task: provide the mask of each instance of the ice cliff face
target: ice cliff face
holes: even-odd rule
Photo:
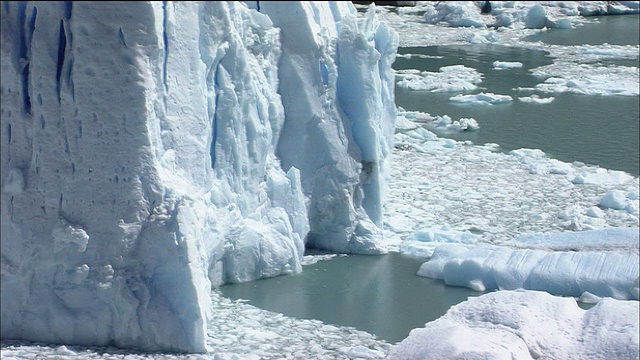
[[[343,252],[378,253],[385,250],[377,244],[395,115],[391,66],[397,45],[397,35],[370,14],[365,21],[357,20],[351,3],[268,2],[251,4],[215,2],[133,2],[125,4],[110,2],[3,2],[1,6],[2,224],[2,338],[89,345],[111,345],[149,350],[204,352],[206,331],[210,286],[298,272],[305,244]]]
[[[311,246],[344,252],[379,253],[386,251],[377,242],[381,225],[382,200],[388,169],[388,162],[395,119],[395,109],[393,93],[393,76],[390,70],[397,46],[397,39],[387,24],[374,24],[374,11],[370,12],[364,23],[358,26],[351,3],[307,2],[261,2],[260,8],[282,31],[283,50],[279,64],[280,92],[285,110],[285,123],[278,143],[277,154],[285,168],[294,167],[300,169],[303,189],[310,198],[309,213],[310,225],[309,242]]]

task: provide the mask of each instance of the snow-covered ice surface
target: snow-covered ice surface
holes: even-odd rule
[[[495,144],[478,145],[440,138],[402,115],[397,121],[398,133],[394,138],[393,161],[384,208],[384,235],[391,250],[424,257],[431,256],[438,246],[496,246],[563,252],[577,250],[637,253],[626,240],[620,240],[615,247],[608,248],[594,241],[585,247],[568,249],[555,241],[561,237],[545,234],[638,226],[638,179],[627,174],[578,163],[563,163],[547,157],[540,150],[524,149],[503,154]],[[589,302],[599,302],[593,309],[585,311],[578,308],[574,300],[531,291],[497,291],[462,303],[443,318],[414,331],[389,357],[401,359],[432,355],[436,358],[453,358],[455,354],[487,354],[492,358],[529,358],[542,355],[560,358],[638,358],[638,302],[603,298],[585,291],[580,298]],[[93,358],[98,359],[164,359],[355,358],[381,358],[388,353],[390,345],[368,334],[349,328],[327,325],[317,321],[294,319],[223,298],[214,291],[211,295],[211,317],[206,324],[205,343],[210,352],[202,355],[144,354],[112,348],[64,346],[2,341],[2,359],[50,358],[55,359]],[[397,9],[398,14],[379,9],[395,28],[401,32],[400,44],[421,46],[468,43],[495,43],[549,51],[552,57],[574,65],[604,58],[635,58],[639,47],[602,46],[558,46],[521,42],[519,37],[539,31],[525,28],[522,15],[530,13],[529,26],[537,22],[559,27],[586,21],[576,15],[580,13],[637,11],[637,2],[620,2],[631,5],[608,6],[606,2],[549,2],[544,17],[525,2],[504,2],[504,6],[515,6],[504,11],[505,16],[491,15],[494,19],[515,25],[494,30],[479,25],[477,29],[448,27],[426,24],[421,16],[411,15],[423,7]],[[80,227],[64,223],[54,229],[58,246],[81,249],[92,241],[91,233]],[[19,171],[5,172],[3,162],[3,192],[14,195],[23,192],[28,179]],[[328,60],[317,79],[304,79],[321,84],[331,81],[331,64]],[[74,279],[83,279],[87,267],[77,266],[72,274]],[[477,15],[469,8],[458,12],[473,20]],[[327,257],[303,257],[299,263],[319,261]],[[286,174],[290,182],[301,181],[298,174]],[[560,73],[552,76],[569,81],[575,77]],[[581,71],[579,66],[565,66],[567,70]],[[107,267],[101,271],[107,279],[111,274]],[[123,231],[135,232],[124,223]],[[612,82],[608,86],[614,89],[619,85]],[[268,29],[267,23],[257,29]],[[172,164],[170,155],[164,161]],[[469,341],[457,341],[462,336]]]
[[[474,298],[453,307],[441,318],[427,324],[425,328],[414,329],[407,338],[391,349],[388,359],[578,359],[637,359],[639,349],[639,309],[637,301],[623,301],[612,299],[605,299],[589,310],[580,309],[573,299],[556,297],[543,292],[531,291],[499,291]]]

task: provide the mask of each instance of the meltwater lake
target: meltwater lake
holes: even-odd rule
[[[432,115],[447,115],[456,120],[463,117],[473,117],[479,124],[479,131],[452,133],[434,131],[441,137],[471,141],[475,144],[496,143],[504,151],[522,148],[541,149],[550,157],[567,162],[577,161],[609,169],[625,171],[637,177],[639,173],[639,98],[635,96],[592,96],[567,93],[518,92],[517,87],[534,87],[542,81],[531,74],[530,69],[550,64],[554,61],[547,52],[492,44],[399,48],[399,54],[425,54],[430,58],[397,58],[394,69],[418,69],[422,71],[438,71],[442,66],[461,65],[475,69],[485,76],[476,93],[483,91],[513,96],[513,102],[486,107],[455,104],[448,99],[458,93],[433,93],[396,88],[396,104],[406,110],[426,112]],[[397,252],[382,256],[339,256],[304,267],[303,273],[240,284],[225,285],[220,288],[223,295],[232,299],[246,299],[252,305],[298,318],[317,319],[329,324],[349,326],[375,334],[378,338],[394,343],[406,338],[410,330],[440,317],[452,306],[480,293],[468,289],[444,285],[442,281],[419,277],[415,273],[424,260],[407,257]],[[638,45],[638,15],[599,17],[599,22],[582,26],[572,30],[550,30],[525,39],[556,45],[603,44]],[[523,103],[517,100],[517,96],[529,96],[533,93],[545,98],[552,96],[556,99],[548,104]],[[497,61],[522,62],[523,68],[494,70],[491,63]],[[604,59],[603,64],[639,67],[637,59]]]

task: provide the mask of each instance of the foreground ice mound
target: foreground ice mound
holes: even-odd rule
[[[279,7],[274,20],[238,2],[138,2],[127,5],[105,2],[7,2],[2,5],[2,338],[73,344],[110,345],[148,350],[205,352],[211,286],[299,272],[307,234],[313,234],[313,245],[341,251],[373,253],[385,251],[377,243],[395,112],[391,66],[398,40],[394,32],[371,16],[360,24],[350,3],[290,3]],[[315,64],[299,59],[300,54],[314,54]]]
[[[414,329],[406,339],[391,348],[387,359],[535,359],[543,358],[556,359],[637,359],[640,348],[638,319],[639,314],[637,302],[604,299],[589,310],[581,310],[574,299],[555,297],[543,292],[531,291],[499,291],[474,298],[453,307],[442,318],[426,324],[425,328]]]

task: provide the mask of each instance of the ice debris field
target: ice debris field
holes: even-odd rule
[[[638,2],[556,2],[547,6],[516,2],[494,2],[489,16],[481,16],[479,5],[469,2],[426,2],[392,12],[380,7],[360,16],[349,3],[131,3],[137,18],[123,17],[120,7],[107,3],[2,3],[2,355],[2,359],[256,359],[489,358],[636,359],[640,350],[638,312],[638,178],[622,172],[550,159],[540,150],[522,149],[504,153],[494,144],[479,145],[440,138],[424,127],[427,121],[455,132],[478,129],[476,121],[397,110],[393,103],[394,80],[401,86],[445,92],[475,89],[482,76],[472,68],[452,67],[436,73],[404,72],[395,76],[391,68],[397,45],[496,42],[509,46],[540,47],[517,39],[542,27],[568,28],[584,20],[580,15],[638,13]],[[392,251],[426,258],[417,275],[443,279],[446,283],[481,290],[499,290],[468,299],[395,346],[359,330],[279,315],[220,296],[211,286],[297,272],[307,263],[323,259],[302,256],[306,245],[342,252],[377,254]],[[540,70],[542,92],[576,91],[587,96],[638,96],[637,67],[590,67],[588,59],[637,57],[638,47],[606,46],[544,46],[558,61]],[[497,93],[458,99],[472,106],[506,100]],[[518,64],[497,62],[493,67],[506,71]],[[596,305],[587,311],[577,306],[577,299]],[[553,101],[531,95],[519,101]],[[409,21],[416,11],[422,12],[421,22]]]

